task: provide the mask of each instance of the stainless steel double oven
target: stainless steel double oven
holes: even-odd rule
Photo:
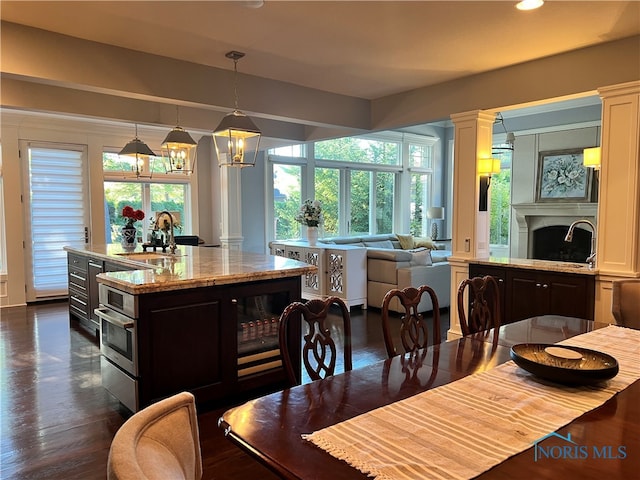
[[[133,412],[139,410],[138,379],[138,368],[136,326],[138,314],[137,297],[104,284],[99,284],[99,295],[100,307],[94,310],[100,322],[101,377],[103,386],[115,396],[119,401]]]

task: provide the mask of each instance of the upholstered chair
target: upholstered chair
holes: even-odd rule
[[[107,480],[113,480],[196,480],[202,478],[202,463],[197,419],[194,396],[188,392],[182,392],[153,404],[136,413],[125,422],[115,435],[110,448],[107,467]]]
[[[618,324],[629,328],[640,329],[640,279],[627,279],[612,281],[612,313]]]

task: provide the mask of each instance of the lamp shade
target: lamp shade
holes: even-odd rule
[[[500,158],[482,158],[478,160],[477,169],[478,175],[490,175],[500,173],[501,168],[500,163]]]
[[[152,160],[156,155],[147,145],[138,138],[136,133],[136,137],[125,145],[119,153],[119,155],[124,156],[131,157],[133,161],[131,168],[136,175],[136,177],[146,177],[151,178],[152,174]]]
[[[133,156],[131,157],[142,156],[155,156],[155,154],[146,144],[136,137],[125,145],[118,155]]]
[[[181,173],[188,174],[192,173],[195,167],[195,155],[197,142],[191,136],[187,131],[178,126],[169,132],[161,146],[163,157],[165,160],[165,166],[167,173]]]
[[[601,164],[601,147],[593,147],[591,148],[587,148],[583,150],[583,164],[585,167],[594,168],[598,169]]]
[[[238,110],[235,110],[225,116],[213,133],[213,137],[219,164],[221,166],[233,166],[237,167],[254,166],[255,164],[261,136],[261,132],[250,118]]]
[[[444,217],[444,208],[442,207],[429,207],[427,210],[427,218],[432,219],[443,219]]]

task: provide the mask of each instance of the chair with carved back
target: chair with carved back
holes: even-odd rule
[[[501,325],[500,311],[499,290],[496,280],[491,276],[486,276],[482,277],[474,277],[463,280],[458,287],[457,299],[458,313],[461,331],[463,335],[469,335],[493,328]],[[467,292],[469,298],[465,298],[465,291]],[[469,311],[466,315],[464,311]]]
[[[394,343],[389,317],[389,304],[393,298],[397,298],[405,311],[401,318],[400,338],[405,354],[428,346],[431,337],[431,344],[439,344],[441,340],[439,303],[435,291],[427,285],[422,285],[417,288],[409,287],[402,289],[393,289],[387,292],[383,300],[381,312],[383,332],[388,357],[392,358],[398,353]],[[428,325],[422,314],[418,312],[418,306],[424,293],[430,296],[433,312],[432,334],[430,338]]]
[[[636,329],[640,329],[640,279],[626,279],[622,280],[617,280],[612,282],[612,313],[618,325]]]
[[[302,359],[305,368],[311,380],[318,380],[335,374],[337,363],[337,356],[336,341],[332,335],[332,330],[327,324],[327,318],[332,306],[338,306],[342,317],[343,347],[343,365],[344,371],[350,371],[352,367],[351,324],[349,311],[345,304],[340,298],[332,296],[322,300],[316,299],[305,302],[295,302],[287,306],[280,317],[279,342],[284,367],[291,385],[300,384],[300,379],[294,368],[295,363],[291,357],[290,342],[288,335],[290,322],[299,321],[307,328],[303,336]]]

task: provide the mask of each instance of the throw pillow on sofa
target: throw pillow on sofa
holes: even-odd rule
[[[417,265],[426,266],[431,266],[432,264],[431,251],[426,248],[421,248],[419,249],[411,250],[412,254],[412,258],[410,262],[411,266],[419,266]]]
[[[403,250],[408,250],[414,248],[414,239],[412,235],[410,234],[405,235],[401,234],[396,234],[396,236],[400,245]]]
[[[417,247],[424,247],[433,250],[437,249],[432,239],[427,237],[414,237],[414,248]]]

